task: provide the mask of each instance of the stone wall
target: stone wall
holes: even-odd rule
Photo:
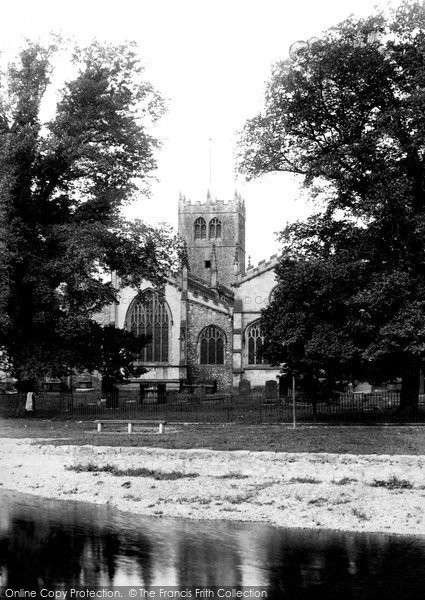
[[[217,380],[218,391],[222,391],[230,389],[232,385],[232,319],[230,314],[222,310],[217,310],[204,304],[192,301],[188,301],[187,346],[187,362],[188,380],[191,382],[199,382],[207,380]],[[226,336],[225,355],[225,363],[222,365],[201,365],[200,363],[198,338],[201,332],[207,325],[215,325],[223,330]]]
[[[271,293],[276,285],[275,273],[272,267],[277,263],[274,256],[269,262],[262,261],[258,266],[247,270],[246,275],[240,281],[239,285],[235,290],[235,301],[234,322],[233,343],[235,350],[233,365],[233,386],[237,389],[239,382],[243,379],[250,381],[252,387],[263,387],[268,380],[276,380],[279,373],[279,368],[272,368],[267,365],[248,365],[248,352],[246,336],[247,327],[256,321],[261,317],[261,310],[267,307]]]

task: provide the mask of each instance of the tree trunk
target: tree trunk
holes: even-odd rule
[[[419,369],[413,369],[405,372],[402,377],[402,384],[400,396],[400,402],[399,411],[408,416],[417,412],[418,410],[418,401],[420,381],[420,373]]]

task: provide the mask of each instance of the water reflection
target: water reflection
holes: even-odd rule
[[[242,524],[227,522],[197,522],[174,519],[154,519],[119,513],[107,507],[44,500],[2,491],[0,495],[0,585],[28,589],[65,587],[83,585],[95,586],[114,585],[177,585],[183,588],[189,586],[258,585],[270,587],[270,598],[284,598],[301,600],[379,598],[392,599],[422,598],[425,590],[425,538],[403,538],[380,535],[362,535],[284,530],[258,524]]]

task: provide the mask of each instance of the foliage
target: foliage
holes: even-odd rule
[[[83,464],[80,463],[66,467],[67,470],[79,473],[89,472],[94,473],[105,473],[120,477],[124,476],[129,477],[147,477],[158,480],[175,480],[183,478],[194,478],[200,475],[197,473],[185,473],[178,471],[165,472],[152,470],[145,467],[120,469],[119,467],[109,464],[99,466],[93,463]]]
[[[395,475],[394,475],[386,480],[374,480],[370,487],[382,487],[386,488],[390,490],[399,489],[412,489],[414,486],[409,480],[401,479]]]
[[[263,324],[268,342],[266,357],[274,363],[290,361],[292,367],[306,370],[315,376],[387,379],[402,378],[402,406],[417,406],[420,367],[424,367],[425,351],[424,257],[425,229],[425,8],[423,3],[406,2],[387,16],[381,13],[364,20],[349,19],[324,34],[323,38],[301,49],[293,61],[282,61],[276,64],[267,90],[264,112],[247,123],[241,137],[240,152],[240,169],[250,177],[273,171],[287,171],[299,174],[310,194],[322,207],[317,214],[305,222],[292,225],[283,233],[283,254],[277,271],[279,287],[272,304],[264,313]]]
[[[58,91],[54,115],[49,121],[42,120],[52,97],[55,57],[59,44],[46,46],[29,41],[14,62],[0,72],[0,344],[19,379],[37,378],[45,374],[60,375],[82,366],[110,371],[117,378],[132,371],[130,350],[136,343],[130,334],[100,325],[95,314],[117,300],[117,293],[108,276],[113,270],[122,281],[137,287],[144,277],[159,286],[163,282],[178,249],[175,236],[163,229],[156,230],[139,222],[128,223],[120,215],[120,208],[138,193],[147,191],[158,144],[150,131],[165,109],[160,96],[144,78],[136,47],[132,43],[115,46],[94,42],[85,48],[75,48],[72,58],[73,77]]]

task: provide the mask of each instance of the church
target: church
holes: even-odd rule
[[[245,234],[246,209],[244,201],[238,193],[230,201],[213,200],[208,192],[206,201],[193,203],[181,196],[178,206],[178,230],[187,247],[187,257],[177,277],[167,277],[164,296],[159,296],[147,280],[137,291],[130,287],[120,289],[119,302],[103,312],[103,322],[130,330],[139,335],[150,335],[151,341],[137,358],[137,364],[146,368],[146,373],[128,383],[131,388],[156,389],[158,393],[175,390],[198,390],[202,392],[229,391],[239,387],[241,381],[249,381],[252,389],[263,387],[268,380],[278,381],[279,369],[266,364],[259,354],[263,339],[259,323],[261,309],[265,308],[276,285],[274,271],[277,261],[277,256],[260,262],[258,266],[246,265]],[[116,278],[114,284],[119,288],[119,282]]]

